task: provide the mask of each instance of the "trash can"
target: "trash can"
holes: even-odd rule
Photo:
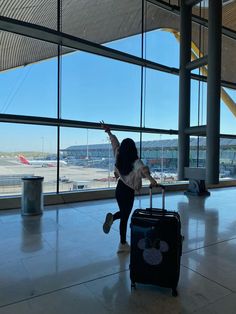
[[[43,196],[42,185],[44,177],[38,176],[28,176],[22,178],[23,184],[22,196],[21,203],[21,214],[24,215],[41,215],[43,211]]]

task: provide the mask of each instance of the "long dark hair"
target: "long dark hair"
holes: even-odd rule
[[[133,140],[129,138],[125,138],[121,143],[118,154],[116,159],[116,163],[115,165],[116,167],[119,171],[121,175],[128,175],[133,169],[133,165],[134,161],[138,159],[138,154],[137,149]]]

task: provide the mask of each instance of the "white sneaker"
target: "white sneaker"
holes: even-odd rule
[[[104,233],[107,233],[105,234],[109,233],[111,227],[113,223],[113,217],[112,213],[108,213],[106,216],[105,221],[103,225],[103,229]]]
[[[125,253],[123,252],[129,253],[130,251],[130,246],[127,242],[124,244],[120,243],[118,247],[117,253]]]

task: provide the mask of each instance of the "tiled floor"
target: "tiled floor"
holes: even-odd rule
[[[236,188],[211,190],[211,196],[206,198],[198,197],[187,197],[180,193],[167,193],[166,202],[166,208],[179,211],[182,222],[182,233],[185,237],[178,290],[180,295],[176,298],[172,297],[170,290],[152,286],[138,285],[136,290],[131,291],[129,275],[129,254],[116,254],[119,238],[118,223],[115,222],[110,233],[106,236],[102,231],[102,225],[104,217],[107,211],[115,211],[117,207],[115,200],[98,201],[70,204],[58,206],[50,206],[45,209],[42,217],[21,217],[20,210],[0,212],[0,314],[46,314],[129,313],[153,313],[157,314],[188,313],[204,313],[236,314]],[[148,206],[148,197],[136,198],[134,208]],[[154,197],[154,205],[160,203],[160,195]]]

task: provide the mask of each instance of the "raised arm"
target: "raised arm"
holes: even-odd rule
[[[110,139],[113,150],[113,153],[115,157],[117,152],[117,151],[120,146],[120,144],[116,136],[113,134],[112,133],[109,126],[104,123],[104,121],[100,121],[101,125],[101,126],[108,135]]]

